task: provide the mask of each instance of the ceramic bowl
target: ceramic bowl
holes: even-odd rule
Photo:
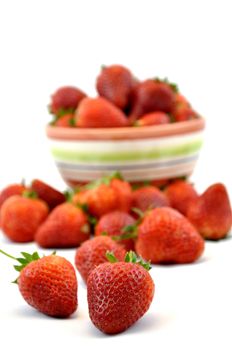
[[[49,140],[51,152],[60,173],[63,178],[68,185],[74,186],[80,183],[85,183],[111,173],[115,171],[119,171],[125,179],[131,182],[136,182],[188,176],[193,172],[203,141],[203,132],[205,125],[203,117],[189,121],[169,124],[143,127],[105,128],[88,128],[84,129],[47,126],[46,132]]]

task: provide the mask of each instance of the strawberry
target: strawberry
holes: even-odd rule
[[[26,192],[26,188],[27,189],[24,184],[11,184],[9,185],[3,189],[2,190],[0,193],[0,209],[2,205],[4,203],[6,199],[14,195],[22,195],[25,190]]]
[[[39,198],[45,201],[48,205],[50,209],[52,209],[58,205],[66,201],[65,195],[52,187],[44,182],[38,179],[34,179],[31,184],[31,186],[32,190],[36,192]]]
[[[198,116],[196,112],[190,107],[186,107],[182,108],[176,108],[172,113],[173,118],[174,116],[174,121],[179,122],[185,121],[198,118]]]
[[[133,191],[132,196],[132,207],[140,210],[143,212],[148,211],[146,210],[152,209],[157,207],[170,206],[169,201],[165,194],[157,188],[153,186],[146,186]]]
[[[82,100],[75,114],[75,122],[76,126],[86,128],[96,128],[117,127],[124,127],[128,125],[127,119],[124,113],[117,107],[103,97],[98,97],[96,98],[86,98]]]
[[[103,235],[101,234],[106,234],[118,240],[118,243],[122,244],[126,250],[133,250],[134,248],[134,239],[126,239],[126,238],[120,241],[120,237],[122,237],[126,235],[128,231],[132,231],[135,224],[135,219],[127,213],[120,211],[114,211],[109,213],[102,216],[95,227],[95,235],[98,236]]]
[[[177,210],[181,213],[186,216],[187,212],[188,209],[192,201],[194,201],[197,197],[198,199],[198,195],[192,184],[182,180],[177,180],[172,183],[166,188],[165,193],[169,200],[170,204],[170,206]]]
[[[55,120],[53,124],[54,126],[59,127],[73,127],[74,125],[74,123],[73,114],[65,114]]]
[[[115,256],[119,261],[123,261],[126,254],[126,252],[124,248],[113,241],[110,237],[104,236],[99,236],[85,242],[81,245],[81,247],[76,250],[75,259],[75,265],[77,269],[81,275],[84,281],[87,282],[88,277],[90,273],[94,268],[100,264],[108,261],[106,257],[106,252],[109,251],[113,252]]]
[[[41,247],[48,248],[64,248],[75,247],[79,245],[90,237],[90,228],[88,223],[88,219],[85,213],[79,208],[70,203],[63,203],[55,208],[50,214],[47,219],[38,229],[35,236],[35,240]]]
[[[48,256],[43,256],[41,259],[36,251],[32,254],[22,252],[22,257],[16,258],[0,250],[0,252],[17,261],[21,265],[15,265],[14,267],[16,271],[20,272],[19,276],[15,281],[18,285],[21,295],[28,304],[42,313],[54,317],[64,318],[70,316],[77,308],[77,281],[74,268],[70,262],[64,258],[53,254]]]
[[[138,229],[138,236],[135,247],[137,253],[145,259],[149,260],[153,263],[190,263],[195,261],[202,255],[204,248],[204,241],[192,224],[181,214],[172,208],[164,207],[160,208],[156,208],[146,214]]]
[[[79,103],[86,95],[84,92],[79,89],[75,87],[69,86],[64,86],[55,91],[53,95],[51,97],[51,102],[49,108],[51,113],[59,117],[65,113],[69,112],[73,113],[79,104]]]
[[[97,79],[96,83],[96,87],[99,95],[104,97],[111,102],[120,109],[124,110],[128,106],[130,94],[132,89],[135,84],[135,80],[132,75],[130,71],[125,67],[120,65],[112,65],[107,67],[103,67],[101,72]]]
[[[11,240],[15,242],[29,242],[34,240],[34,236],[37,229],[46,218],[48,214],[49,209],[46,203],[38,198],[34,198],[35,195],[30,192],[24,195],[29,197],[23,197],[18,195],[12,196],[6,200],[3,204],[1,208],[1,227],[5,235]]]
[[[94,216],[98,218],[105,214],[115,210],[128,211],[130,210],[131,202],[131,187],[129,183],[118,178],[114,178],[119,174],[112,174],[111,176],[107,176],[100,179],[89,184],[81,191],[77,193],[73,196],[73,203],[81,205],[86,205],[89,213]]]
[[[135,126],[142,126],[159,125],[166,124],[170,123],[170,119],[169,115],[163,112],[150,112],[140,117],[140,119],[135,122]]]
[[[189,206],[187,213],[188,218],[196,228],[202,236],[206,239],[217,240],[223,238],[227,236],[231,228],[232,220],[232,215],[231,206],[228,194],[226,189],[224,185],[220,183],[217,183],[212,185],[200,196]]]
[[[133,90],[132,95],[130,118],[129,118],[131,123],[145,114],[152,112],[158,111],[167,112],[165,113],[171,112],[175,99],[175,94],[170,85],[163,81],[149,79],[137,84]]]
[[[108,253],[107,256],[110,261],[99,265],[90,273],[87,283],[87,295],[90,317],[94,325],[101,331],[108,334],[115,334],[125,331],[145,314],[149,308],[153,298],[155,288],[154,283],[150,275],[147,271],[150,267],[148,263],[144,263],[141,259],[137,259],[136,255],[132,252],[127,254],[124,262],[118,262],[112,254]]]

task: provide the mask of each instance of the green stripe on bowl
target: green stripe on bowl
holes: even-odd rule
[[[152,160],[170,157],[177,156],[184,156],[196,152],[201,148],[203,142],[201,139],[196,141],[187,143],[176,146],[170,147],[165,147],[161,148],[155,147],[154,149],[146,150],[140,150],[120,152],[98,153],[94,152],[88,153],[82,151],[74,150],[67,150],[56,148],[51,147],[51,152],[53,156],[57,159],[64,161],[80,162],[99,161],[105,162],[124,161],[137,161],[147,159],[152,159]]]

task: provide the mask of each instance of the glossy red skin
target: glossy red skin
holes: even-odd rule
[[[124,127],[128,125],[128,121],[125,114],[117,107],[109,101],[102,97],[98,97],[96,98],[86,98],[82,100],[75,114],[75,118],[74,118],[76,126],[86,128],[95,128],[116,127]]]
[[[135,84],[135,80],[132,75],[129,69],[120,65],[111,65],[103,68],[99,76],[97,77],[96,86],[99,95],[104,97],[111,102],[120,109],[124,110],[128,106],[131,92]]]
[[[51,100],[50,109],[51,113],[56,114],[54,115],[59,114],[60,109],[61,110],[66,110],[71,109],[75,110],[78,106],[80,101],[87,96],[86,95],[86,94],[78,88],[70,86],[64,86],[55,91],[53,95],[51,96]]]
[[[35,233],[38,228],[47,217],[49,210],[47,204],[43,201],[39,199],[35,199],[27,198],[21,196],[15,195],[7,199],[3,204],[1,208],[1,227],[4,234],[12,241],[21,243],[24,242],[30,242],[34,240]]]
[[[79,208],[70,203],[63,203],[55,208],[50,214],[47,219],[38,229],[35,236],[35,240],[41,247],[48,248],[65,248],[76,247],[86,240],[90,238],[90,228],[88,223],[88,219],[85,213]]]
[[[66,114],[62,116],[57,119],[53,125],[57,127],[70,127],[68,128],[72,127],[72,124],[71,123],[73,119],[73,114]]]
[[[126,330],[145,314],[147,310],[148,310],[153,299],[155,287],[152,279],[148,271],[138,264],[122,262],[115,263],[105,263],[100,265],[93,270],[89,276],[87,283],[87,294],[89,310],[89,315],[94,325],[101,331],[108,334],[114,334],[122,332]]]
[[[181,213],[186,216],[187,215],[187,211],[192,202],[198,198],[198,195],[192,184],[189,183],[185,181],[179,180],[177,180],[169,185],[165,190],[165,193],[169,200],[170,204],[170,206],[177,210]]]
[[[24,185],[20,184],[11,184],[9,185],[3,189],[2,190],[0,193],[0,208],[6,199],[14,195],[22,195],[25,190],[27,189]]]
[[[76,250],[75,259],[75,265],[86,284],[89,275],[93,269],[97,266],[102,263],[108,262],[106,255],[107,251],[113,252],[114,256],[120,261],[124,261],[125,256],[127,251],[120,245],[113,241],[110,237],[104,236],[99,236],[85,242],[81,245],[81,247]]]
[[[180,122],[194,119],[198,118],[198,116],[196,112],[190,107],[177,107],[173,112],[172,114],[176,122]]]
[[[153,263],[191,263],[198,259],[202,255],[204,248],[204,241],[193,225],[181,214],[172,208],[163,207],[154,209],[147,214],[138,228],[138,236],[135,247],[137,254],[143,257],[144,259],[149,260]]]
[[[163,112],[152,112],[142,116],[139,120],[136,121],[135,126],[141,126],[158,125],[167,124],[171,122],[170,119],[169,115]]]
[[[43,257],[39,260],[31,262],[22,270],[18,279],[18,284],[20,292],[27,303],[34,308],[43,313],[50,316],[62,318],[70,316],[77,308],[77,290],[78,286],[75,271],[71,263],[64,258],[54,255],[52,255]]]
[[[124,227],[128,226],[135,225],[135,220],[132,216],[127,213],[120,211],[114,211],[109,213],[102,216],[95,227],[95,235],[98,236],[102,235],[102,233],[107,233],[108,236],[119,236],[125,234],[123,230]],[[125,239],[127,240],[117,241],[117,243],[123,246],[126,250],[127,251],[134,250],[134,239]]]
[[[211,186],[197,199],[189,206],[187,213],[188,218],[196,228],[199,232],[205,239],[216,240],[221,239],[225,237],[229,234],[231,228],[232,220],[232,216],[231,205],[227,191],[224,185],[220,183],[218,183]]]
[[[125,212],[129,212],[131,207],[132,201],[132,189],[130,184],[126,181],[115,178],[111,180],[110,187],[115,190],[117,198],[117,207],[116,205],[117,210],[123,211]]]
[[[35,191],[40,199],[44,200],[48,205],[50,209],[52,209],[56,207],[58,205],[66,201],[65,195],[51,186],[42,181],[38,179],[34,179],[32,182],[31,187],[31,189]]]
[[[168,199],[164,193],[157,188],[153,186],[146,186],[133,191],[132,196],[132,208],[137,208],[144,212],[147,210],[152,209],[158,207],[169,206],[170,204]]]
[[[171,112],[174,104],[175,99],[175,95],[171,88],[168,84],[161,82],[157,82],[153,80],[149,79],[136,85],[132,93],[132,97],[130,117],[129,119],[131,123],[145,114],[152,112],[158,111],[167,112],[165,113]]]

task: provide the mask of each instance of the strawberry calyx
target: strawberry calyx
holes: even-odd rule
[[[123,178],[120,172],[116,171],[109,175],[104,176],[85,185],[85,189],[89,190],[92,189],[98,188],[99,186],[103,184],[109,186],[112,180],[115,179],[123,180]]]
[[[38,197],[38,195],[36,191],[32,190],[26,190],[22,193],[22,197],[27,198],[33,199],[37,199]]]
[[[132,251],[127,252],[125,256],[124,262],[129,263],[134,263],[139,265],[149,271],[151,269],[151,265],[150,262],[146,261],[141,257],[137,256],[135,252],[131,250]],[[107,260],[111,263],[114,263],[119,262],[117,258],[115,256],[113,252],[109,251],[106,252],[106,256]]]
[[[160,83],[164,83],[170,86],[170,87],[173,91],[174,93],[178,93],[179,91],[178,85],[176,83],[170,82],[168,78],[166,77],[162,79],[158,78],[160,77],[156,77],[155,76],[154,81]]]

